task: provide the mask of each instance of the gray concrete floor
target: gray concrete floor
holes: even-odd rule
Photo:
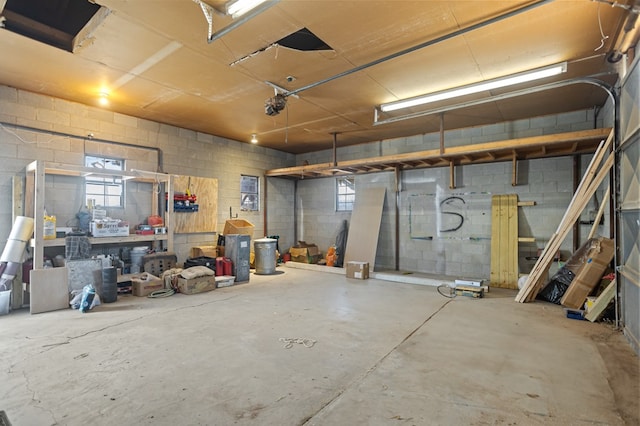
[[[33,315],[20,310],[0,318],[0,407],[14,425],[246,425],[437,425],[630,424],[638,410],[638,387],[617,388],[614,371],[637,372],[639,362],[620,333],[612,331],[610,326],[565,318],[561,307],[543,302],[517,304],[512,291],[494,290],[483,299],[441,297],[434,287],[377,280],[347,280],[344,276],[282,266],[271,276],[252,275],[249,283],[195,295],[176,295],[162,300],[125,296],[85,314],[68,310]],[[304,338],[316,341],[310,348],[298,343],[287,349],[279,338]],[[615,348],[617,358],[608,356],[608,348]]]

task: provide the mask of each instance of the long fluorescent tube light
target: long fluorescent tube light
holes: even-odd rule
[[[566,72],[567,66],[567,62],[549,66],[495,79],[456,88],[441,91],[393,102],[380,105],[380,111],[387,112],[435,102],[485,91],[531,81],[560,74]]]
[[[229,5],[227,8],[227,14],[231,15],[234,19],[238,17],[243,15],[249,11],[255,8],[267,0],[237,0]]]

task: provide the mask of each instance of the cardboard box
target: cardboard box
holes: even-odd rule
[[[104,222],[91,222],[91,233],[93,237],[108,237],[129,236],[129,227],[128,223],[121,221],[106,221]]]
[[[203,276],[198,278],[187,279],[180,277],[178,279],[178,289],[180,293],[187,294],[193,294],[205,292],[213,290],[216,288],[216,276]]]
[[[585,244],[587,246],[584,260],[562,298],[560,304],[568,308],[577,309],[581,309],[586,299],[601,280],[604,272],[613,258],[614,254],[614,242],[610,239],[601,237],[588,240]]]
[[[135,277],[131,278],[132,286],[132,293],[134,296],[145,297],[152,293],[152,292],[164,289],[164,281],[155,277],[150,279],[146,276],[148,278],[140,277]]]
[[[217,246],[209,245],[211,246],[202,246],[192,247],[190,253],[190,258],[209,257],[214,258],[218,257],[217,251]]]
[[[306,244],[306,242],[304,246],[295,246],[290,248],[289,252],[291,256],[291,261],[301,263],[307,263],[314,264],[318,262],[322,257],[322,255],[319,251],[318,247],[314,244]]]
[[[356,279],[369,279],[369,262],[347,261],[346,277]]]
[[[254,225],[248,221],[243,219],[226,219],[223,233],[224,235],[233,234],[250,235],[248,236],[253,237]]]

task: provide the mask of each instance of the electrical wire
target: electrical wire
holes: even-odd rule
[[[35,141],[30,141],[26,140],[19,135],[15,132],[9,129],[4,125],[0,122],[0,127],[1,129],[17,138],[17,139],[23,143],[28,144],[36,144],[39,142]],[[48,144],[56,140],[61,139],[69,139],[69,136],[55,136],[50,139],[46,141],[42,142],[39,143],[43,144]]]
[[[170,289],[164,289],[155,291],[151,293],[146,297],[150,298],[162,298],[169,297],[175,294],[177,292],[172,288],[168,288]]]
[[[600,11],[600,4],[598,4],[598,7],[597,12],[599,28],[601,36],[600,44],[596,49],[595,47],[594,51],[599,51],[603,46],[604,48],[605,40],[609,38],[609,36],[605,36],[602,26]]]
[[[445,283],[441,284],[437,288],[438,293],[445,297],[450,298],[455,298],[457,295],[455,291],[455,287],[451,287],[451,286]],[[445,291],[446,288],[446,293]]]

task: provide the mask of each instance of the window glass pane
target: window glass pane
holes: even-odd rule
[[[259,211],[259,178],[255,176],[248,176],[242,175],[240,184],[241,190],[241,203],[240,208],[244,211]]]
[[[336,181],[336,211],[352,211],[355,198],[355,181],[353,177],[349,177],[347,178],[338,178]]]
[[[90,175],[85,178],[85,204],[106,207],[124,207],[124,181],[119,177],[103,177]],[[85,167],[107,170],[125,170],[124,164],[124,160],[104,157],[92,156],[85,156]]]
[[[105,197],[105,207],[118,207],[121,205],[120,196],[109,196]]]

